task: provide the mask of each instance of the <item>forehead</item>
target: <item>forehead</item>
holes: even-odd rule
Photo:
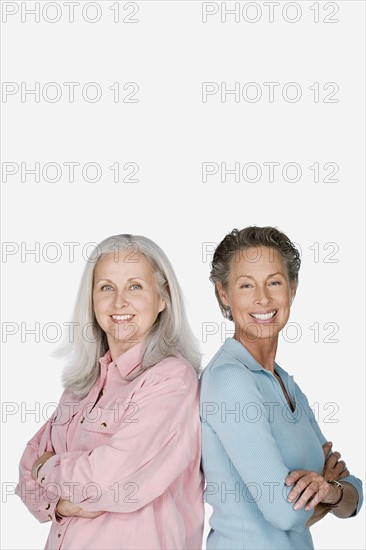
[[[269,274],[278,272],[282,272],[286,276],[286,269],[282,255],[275,248],[257,246],[259,247],[250,247],[246,249],[238,251],[232,259],[230,266],[230,275],[236,277],[237,277],[243,274],[249,275],[254,277],[257,274]]]
[[[138,252],[131,252],[131,250],[121,250],[121,251],[104,254],[98,261],[95,267],[94,275],[95,279],[100,278],[125,277],[135,277],[139,276],[145,278],[154,276],[154,272],[152,267],[146,256]]]

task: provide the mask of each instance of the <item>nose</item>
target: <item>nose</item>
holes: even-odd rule
[[[122,290],[115,293],[115,308],[118,309],[122,309],[122,308],[127,306],[128,304],[127,296],[125,294]]]
[[[255,298],[255,303],[260,305],[265,306],[270,302],[270,298],[267,287],[266,286],[262,286],[257,288],[257,292]]]

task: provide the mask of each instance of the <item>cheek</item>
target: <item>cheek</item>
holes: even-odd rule
[[[148,310],[151,315],[154,315],[157,310],[162,306],[162,301],[159,295],[153,295],[155,296],[150,296],[148,300],[146,302],[146,306]]]
[[[280,313],[282,320],[283,318],[284,323],[287,323],[290,316],[290,305],[288,300],[284,300],[281,304],[280,302]]]
[[[92,305],[94,313],[97,314],[98,308],[99,310],[99,305],[98,300],[93,297]]]
[[[93,309],[96,316],[97,317],[106,309],[107,301],[107,300],[99,296],[96,296],[93,300]]]
[[[230,301],[232,305],[232,309],[237,310],[246,308],[249,304],[249,298],[246,296],[240,293],[236,294],[233,294]]]
[[[284,307],[289,309],[290,307],[290,297],[288,293],[286,292],[281,295],[281,302],[283,306]]]

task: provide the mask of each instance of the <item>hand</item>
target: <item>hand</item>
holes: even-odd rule
[[[287,477],[285,481],[287,486],[294,485],[288,496],[288,501],[293,503],[296,499],[296,503],[293,506],[295,510],[300,510],[304,505],[306,511],[314,508],[319,503],[331,504],[336,503],[341,495],[341,489],[335,487],[327,482],[327,480],[316,472],[305,470],[293,470]]]
[[[43,464],[51,457],[55,455],[55,453],[53,452],[45,452],[42,456],[35,461],[32,467],[31,474],[32,477],[36,482],[37,478],[38,466]]]
[[[325,464],[323,470],[322,475],[327,481],[334,480],[338,481],[350,475],[350,473],[346,467],[345,461],[339,461],[341,454],[336,451],[331,453],[327,459],[327,457],[332,447],[332,442],[326,442],[323,446],[323,450],[325,458]]]
[[[93,518],[97,517],[103,513],[103,511],[91,512],[86,511],[76,504],[68,500],[60,498],[56,507],[56,513],[62,516],[66,517],[70,517],[72,516],[92,519]]]
[[[331,511],[331,507],[329,507],[321,503],[320,503],[315,506],[313,514],[310,517],[307,521],[305,525],[307,527],[309,527],[313,525],[322,519]]]

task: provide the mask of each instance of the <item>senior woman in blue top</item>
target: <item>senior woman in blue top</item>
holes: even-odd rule
[[[275,361],[279,333],[288,321],[291,304],[296,292],[300,262],[299,254],[287,236],[273,227],[254,227],[231,231],[218,246],[213,257],[211,277],[222,313],[235,323],[234,337],[226,340],[204,371],[201,378],[201,414],[203,435],[202,446],[202,464],[206,479],[206,499],[213,508],[207,545],[208,549],[232,550],[237,549],[313,549],[309,526],[321,519],[330,511],[338,517],[354,516],[360,510],[362,499],[362,486],[360,480],[350,475],[338,453],[331,453],[331,445],[321,433],[306,397],[291,377]]]

